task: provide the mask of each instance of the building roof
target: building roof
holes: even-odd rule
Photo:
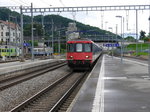
[[[0,23],[2,23],[7,26],[9,26],[9,24],[12,29],[16,29],[17,27],[20,28],[19,25],[11,22],[0,20]]]

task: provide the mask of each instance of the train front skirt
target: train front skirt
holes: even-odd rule
[[[68,66],[73,69],[89,69],[90,68],[92,63],[91,60],[68,60]]]

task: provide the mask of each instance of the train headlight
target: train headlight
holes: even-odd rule
[[[89,56],[86,56],[86,58],[89,58]]]
[[[73,56],[70,56],[71,59],[73,59]]]

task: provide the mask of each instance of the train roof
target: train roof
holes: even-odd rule
[[[67,43],[72,43],[78,41],[76,42],[81,42],[85,41],[86,42],[93,43],[93,41],[89,39],[85,38],[78,38],[69,40],[68,41]]]
[[[75,38],[67,41],[79,41],[83,40],[92,41],[90,39],[86,38]]]

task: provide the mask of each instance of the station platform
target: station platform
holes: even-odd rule
[[[119,57],[113,57],[106,55],[105,54],[102,58],[102,62],[98,61],[98,62],[84,84],[68,110],[68,112],[121,112],[150,112],[150,81],[150,75],[148,72],[148,65],[146,61],[138,61],[130,59],[123,59],[123,60],[122,64]]]
[[[36,59],[34,60],[26,60],[23,62],[18,61],[14,62],[2,63],[0,63],[0,75],[7,74],[8,73],[17,71],[22,70],[33,67],[38,66],[39,66],[50,63],[56,61],[63,60],[65,59],[52,59],[40,60]]]

